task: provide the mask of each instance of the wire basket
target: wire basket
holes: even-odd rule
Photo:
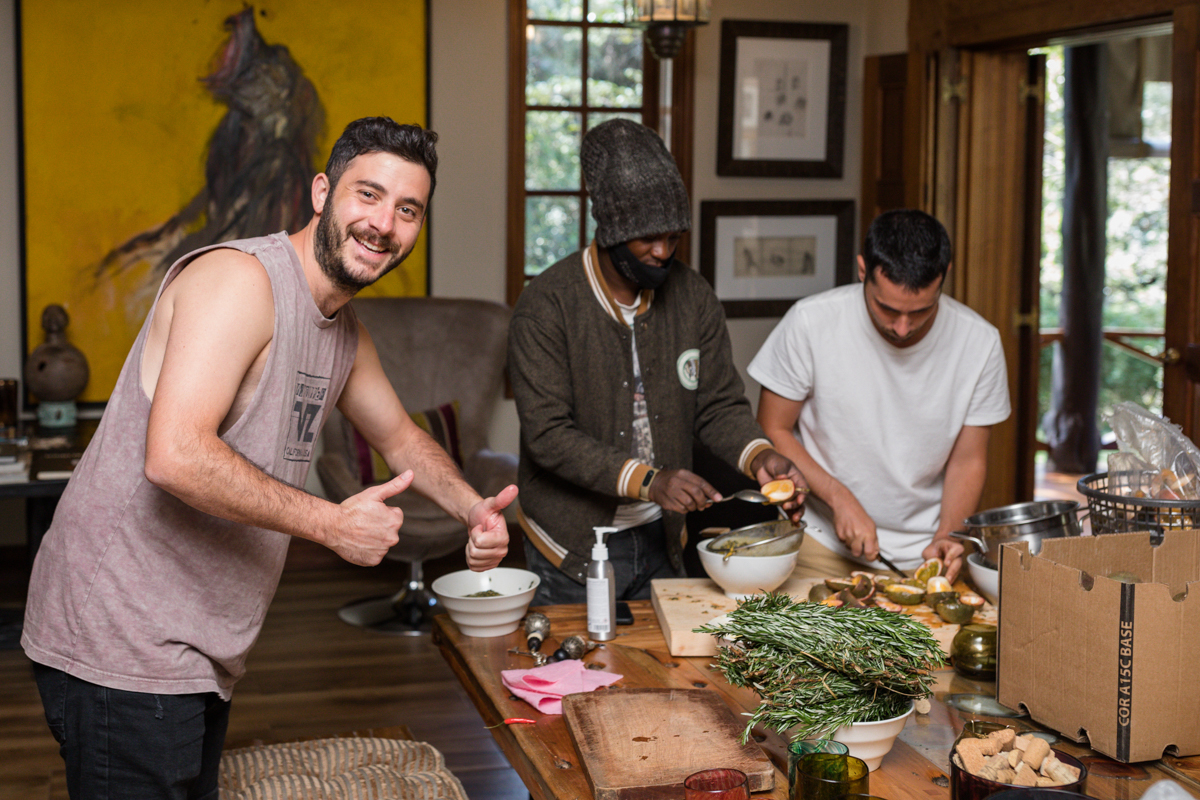
[[[1160,474],[1151,470],[1113,473],[1098,473],[1082,477],[1076,487],[1087,498],[1092,532],[1096,534],[1150,531],[1161,537],[1164,530],[1200,528],[1200,500],[1163,500],[1134,496],[1137,491],[1146,491]]]

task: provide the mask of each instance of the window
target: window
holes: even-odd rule
[[[583,184],[579,153],[583,136],[590,127],[618,116],[655,126],[658,118],[657,99],[658,63],[643,44],[642,30],[624,27],[624,0],[512,0],[510,19],[510,92],[507,284],[508,302],[514,303],[527,282],[555,262],[586,245],[594,237],[595,225]],[[673,86],[680,84],[680,65],[690,62],[690,43],[676,60]],[[678,127],[690,130],[690,112],[685,120],[673,111]],[[683,133],[674,130],[673,141],[683,141]],[[677,157],[682,171],[685,162]]]

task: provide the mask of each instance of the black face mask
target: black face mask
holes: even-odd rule
[[[620,274],[642,289],[652,290],[658,288],[666,279],[675,260],[673,251],[664,264],[660,267],[649,266],[643,263],[633,255],[625,242],[607,249],[608,254],[614,266]]]

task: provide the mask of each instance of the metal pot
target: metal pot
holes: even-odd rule
[[[950,536],[976,545],[986,566],[997,568],[1000,544],[1022,541],[1030,543],[1031,552],[1038,553],[1042,539],[1081,535],[1078,513],[1081,506],[1077,501],[1058,501],[1039,501],[1020,503],[989,510],[971,516],[964,520],[965,531],[950,532]]]

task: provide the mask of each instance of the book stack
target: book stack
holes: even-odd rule
[[[73,470],[80,460],[81,453],[74,451],[39,450],[34,453],[32,473],[35,478],[40,481],[59,480],[69,479]]]
[[[21,483],[29,480],[29,463],[16,444],[5,442],[0,442],[0,483]]]

